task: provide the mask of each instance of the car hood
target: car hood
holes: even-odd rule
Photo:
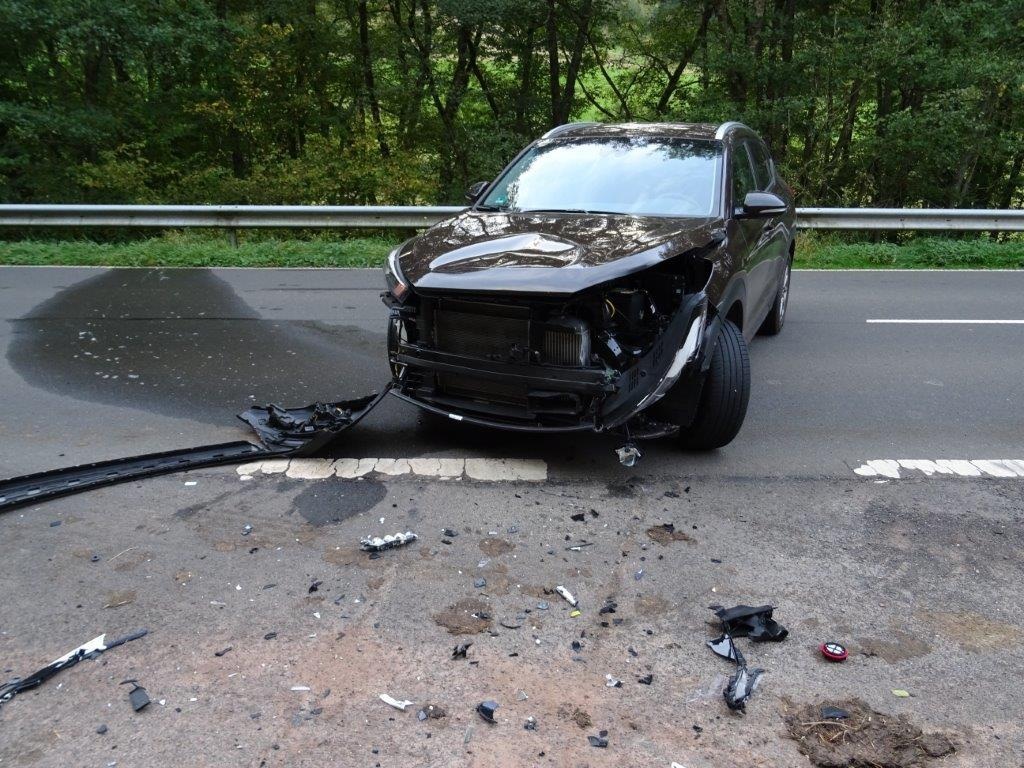
[[[398,262],[403,276],[419,292],[502,292],[559,295],[570,294],[640,271],[681,253],[720,242],[724,237],[721,218],[681,218],[583,214],[494,213],[467,211],[438,224],[400,247]]]

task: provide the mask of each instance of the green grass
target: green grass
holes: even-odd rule
[[[165,267],[373,267],[382,265],[389,250],[400,241],[401,235],[348,238],[326,235],[305,239],[266,233],[247,233],[234,247],[222,233],[173,233],[149,239],[118,243],[98,243],[86,240],[44,241],[23,240],[0,243],[0,264]],[[800,268],[1024,268],[1024,238],[995,242],[980,238],[967,240],[932,237],[913,238],[902,244],[859,242],[844,242],[835,234],[803,233],[798,237],[796,266]]]
[[[400,241],[381,237],[368,237],[344,239],[262,239],[240,242],[236,248],[224,237],[214,239],[207,237],[169,236],[123,243],[97,243],[89,241],[24,241],[0,242],[0,264],[43,265],[74,265],[140,267],[369,267],[382,265],[389,251]]]
[[[901,268],[905,269],[926,268],[961,269],[967,268],[986,269],[1024,269],[1024,240],[1016,239],[999,242],[979,238],[969,239],[953,239],[937,237],[917,237],[902,243],[841,242],[835,235],[822,236],[810,232],[798,236],[795,267],[828,269],[833,268],[861,269],[866,268]]]

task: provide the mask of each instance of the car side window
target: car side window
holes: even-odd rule
[[[751,166],[748,150],[748,142],[744,141],[734,145],[731,162],[732,180],[733,207],[738,208],[742,206],[746,194],[757,189]]]
[[[757,191],[768,191],[773,182],[773,177],[770,159],[767,150],[761,142],[753,142],[747,142],[753,162],[754,172]]]

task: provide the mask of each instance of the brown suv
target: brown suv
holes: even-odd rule
[[[746,412],[751,378],[746,343],[756,332],[779,333],[785,317],[794,245],[794,211],[791,192],[780,178],[764,143],[746,125],[572,123],[555,128],[524,149],[494,181],[475,184],[466,195],[472,206],[402,244],[388,256],[384,300],[390,309],[388,350],[395,396],[446,417],[504,429],[543,432],[583,430],[614,431],[630,439],[674,434],[688,447],[710,449],[728,444],[739,431]]]

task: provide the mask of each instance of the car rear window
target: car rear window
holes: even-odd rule
[[[618,136],[554,140],[537,144],[525,154],[507,171],[480,206],[513,211],[567,211],[688,217],[707,217],[717,213],[722,151],[720,142],[701,141],[645,136]]]

